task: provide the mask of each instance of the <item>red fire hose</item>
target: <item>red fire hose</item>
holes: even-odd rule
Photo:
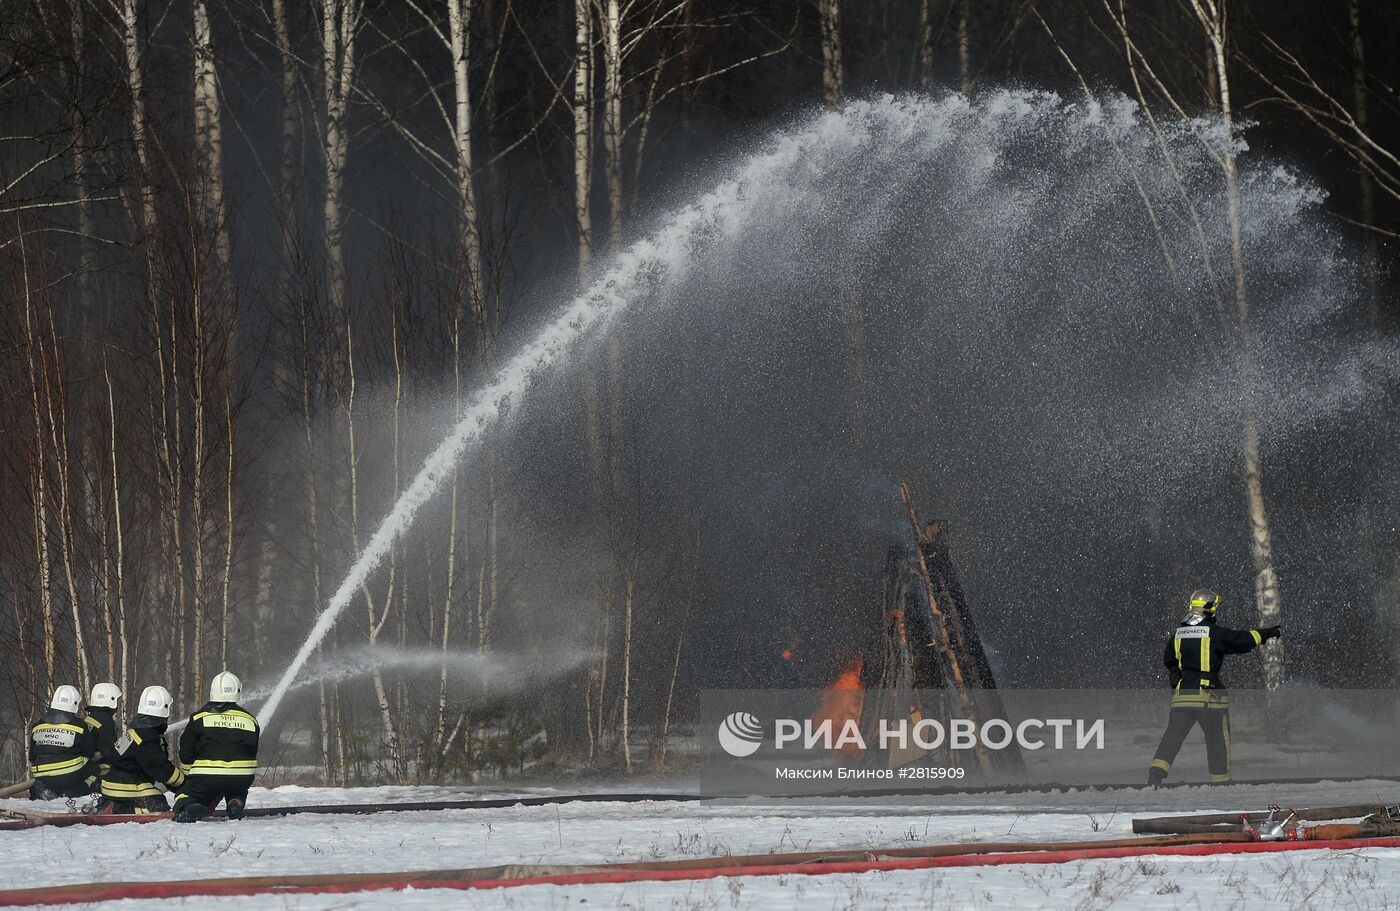
[[[581,885],[705,879],[734,876],[817,875],[1023,864],[1050,864],[1097,859],[1112,859],[1145,856],[1200,856],[1327,849],[1333,850],[1400,846],[1400,837],[1325,841],[1239,842],[1178,845],[1115,847],[1106,840],[1105,847],[1064,850],[1028,850],[1012,852],[905,859],[735,866],[718,857],[713,866],[687,869],[658,869],[637,865],[553,874],[526,875],[488,878],[451,878],[451,871],[273,877],[134,883],[95,883],[0,891],[0,906],[21,907],[128,899],[156,899],[199,896],[240,896],[270,894],[347,893],[366,891],[414,889],[490,889],[534,885]]]

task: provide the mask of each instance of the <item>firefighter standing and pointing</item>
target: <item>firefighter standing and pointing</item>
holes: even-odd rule
[[[242,819],[247,795],[256,773],[259,730],[256,718],[236,704],[241,692],[241,683],[235,675],[226,671],[217,675],[210,684],[209,702],[193,714],[180,739],[179,756],[186,778],[174,805],[174,821],[179,822],[195,822],[202,819],[224,802],[228,819]]]
[[[1239,631],[1216,625],[1216,614],[1221,600],[1219,595],[1209,590],[1197,590],[1191,597],[1187,615],[1165,644],[1164,661],[1174,689],[1169,720],[1149,770],[1148,785],[1157,785],[1165,780],[1186,737],[1194,726],[1200,725],[1205,736],[1210,779],[1214,784],[1230,781],[1230,734],[1227,695],[1219,673],[1226,655],[1248,653],[1281,633],[1277,626]]]

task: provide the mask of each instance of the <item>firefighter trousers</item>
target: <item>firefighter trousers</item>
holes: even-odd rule
[[[165,795],[155,795],[124,799],[107,799],[100,807],[98,811],[99,815],[140,815],[169,813],[171,808]]]
[[[1230,780],[1230,733],[1228,708],[1220,706],[1172,706],[1166,729],[1156,751],[1149,775],[1151,780],[1162,780],[1170,773],[1171,767],[1191,729],[1199,724],[1205,736],[1208,768],[1211,782],[1226,782]]]
[[[221,801],[236,800],[246,802],[249,789],[255,777],[248,775],[231,776],[221,775],[207,775],[189,774],[179,790],[174,806],[174,812],[179,813],[183,805],[189,802],[204,804],[212,812],[217,809]]]
[[[76,798],[89,796],[94,793],[98,774],[98,765],[90,761],[85,767],[75,772],[59,776],[45,776],[36,778],[30,790],[31,799]]]

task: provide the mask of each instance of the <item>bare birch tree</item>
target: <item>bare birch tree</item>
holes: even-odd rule
[[[225,202],[223,155],[223,121],[213,36],[207,0],[194,0],[193,12],[194,32],[194,111],[195,145],[198,157],[198,171],[201,181],[199,191],[203,208],[203,221],[215,235],[216,268],[223,269],[230,259],[230,240]]]
[[[592,247],[592,214],[593,134],[592,130],[593,108],[593,72],[594,46],[592,24],[591,0],[575,0],[574,69],[572,110],[573,126],[574,213],[577,236],[577,258],[580,287],[587,284],[591,271]]]
[[[350,149],[350,136],[347,119],[356,77],[356,40],[363,23],[363,0],[323,0],[321,20],[321,43],[324,117],[323,134],[324,193],[322,211],[322,233],[325,252],[325,288],[332,305],[332,322],[338,329],[347,326],[345,315],[348,305],[348,282],[343,245],[344,193],[344,175]]]
[[[1245,403],[1244,426],[1245,477],[1258,622],[1260,626],[1278,626],[1281,613],[1278,577],[1274,563],[1272,533],[1264,496],[1258,419],[1254,399],[1254,373],[1249,324],[1250,311],[1244,255],[1237,158],[1234,143],[1234,109],[1231,92],[1229,39],[1228,0],[1188,0],[1208,44],[1219,109],[1226,135],[1214,151],[1224,176],[1238,333],[1241,339],[1242,381]],[[1265,646],[1265,687],[1271,694],[1277,691],[1283,679],[1283,653],[1278,639]]]
[[[845,90],[845,71],[841,17],[841,0],[816,0],[820,24],[822,56],[822,75],[823,97],[826,104],[833,107],[842,103]]]

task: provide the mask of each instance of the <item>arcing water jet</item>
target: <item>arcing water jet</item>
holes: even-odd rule
[[[683,273],[688,260],[737,228],[766,194],[781,189],[787,170],[801,163],[812,146],[828,139],[830,126],[841,121],[829,114],[807,129],[781,138],[771,149],[754,157],[735,176],[674,215],[661,230],[624,251],[602,277],[566,307],[563,313],[500,369],[492,381],[474,395],[447,438],[432,452],[359,556],[321,614],[258,715],[263,726],[271,721],[288,689],[354,595],[386,556],[393,541],[412,524],[415,514],[443,484],[457,460],[502,416],[512,397],[524,395],[532,379],[552,365],[579,339],[643,296]]]
[[[717,428],[746,439],[745,463],[773,467],[784,457],[811,489],[803,494],[834,503],[837,422],[811,409],[811,388],[831,391],[844,380],[820,333],[834,319],[833,290],[843,288],[884,327],[864,381],[880,392],[879,445],[886,459],[933,451],[921,434],[939,426],[952,444],[938,452],[944,475],[969,477],[964,508],[975,509],[1006,539],[1035,530],[1024,519],[1000,517],[1025,489],[1076,491],[1117,503],[1130,493],[1157,507],[1205,475],[1234,473],[1238,456],[1237,373],[1228,350],[1203,355],[1180,328],[1191,313],[1211,340],[1230,336],[1229,321],[1214,311],[1218,265],[1228,260],[1218,169],[1205,143],[1233,141],[1209,121],[1160,121],[1148,130],[1134,104],[1122,98],[1069,103],[1051,93],[997,92],[972,100],[959,96],[873,99],[809,118],[736,166],[735,173],[616,258],[609,270],[476,393],[356,560],[259,714],[270,722],[291,684],[351,599],[467,451],[575,345],[624,310],[659,299],[709,304],[706,330],[738,352],[727,365],[705,348],[692,382],[707,389],[748,381],[737,395],[700,398]],[[1347,298],[1345,262],[1320,259],[1311,223],[1318,192],[1279,169],[1252,165],[1241,170],[1248,252],[1262,300],[1264,281],[1291,314],[1324,312],[1319,303]],[[774,564],[771,528],[783,520],[758,512],[777,499],[768,488],[741,494],[731,477],[707,484],[703,449],[691,448],[672,470],[701,495],[741,501]],[[1261,420],[1281,433],[1315,422],[1328,402],[1303,407],[1269,396]],[[677,414],[642,354],[633,372],[659,414]],[[1253,344],[1291,354],[1300,333],[1283,331],[1279,340],[1257,319]],[[672,354],[640,318],[630,322],[662,361]],[[1367,384],[1338,385],[1323,375],[1320,384],[1345,390],[1343,405],[1371,394]],[[814,352],[820,363],[782,363],[783,333],[791,349]],[[1194,442],[1189,458],[1178,458],[1171,443],[1188,432]],[[809,442],[820,459],[797,466],[793,452]],[[899,399],[902,389],[931,387],[927,402]],[[776,388],[799,376],[806,399]],[[736,562],[727,578],[744,581],[750,574]],[[1268,357],[1295,370],[1299,358]],[[861,458],[855,468],[868,472],[877,459]],[[1044,579],[1030,580],[1039,599]]]

